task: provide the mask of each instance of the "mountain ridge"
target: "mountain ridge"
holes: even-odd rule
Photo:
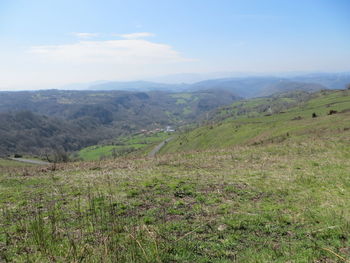
[[[254,76],[234,77],[218,78],[205,80],[189,84],[185,83],[171,84],[155,82],[141,81],[122,82],[114,81],[104,83],[90,86],[88,89],[93,90],[121,90],[144,91],[153,91],[158,90],[176,92],[188,92],[209,89],[224,89],[229,91],[240,97],[249,98],[273,95],[273,93],[286,91],[286,86],[298,86],[296,89],[308,91],[314,91],[324,89],[342,89],[350,84],[350,73],[315,73],[313,74],[280,77],[276,76]]]

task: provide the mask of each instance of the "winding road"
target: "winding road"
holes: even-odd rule
[[[46,165],[50,164],[50,163],[38,160],[34,160],[21,158],[7,158],[14,161],[15,161],[27,163],[31,164],[40,165]]]
[[[169,138],[168,138],[155,147],[150,153],[149,151],[148,157],[155,157],[155,156],[165,144],[172,140],[175,137],[171,137]]]

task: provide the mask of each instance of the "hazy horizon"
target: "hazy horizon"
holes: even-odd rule
[[[8,87],[0,87],[0,91],[25,91],[48,90],[52,89],[65,90],[89,90],[92,86],[105,83],[110,83],[114,82],[121,83],[145,82],[174,85],[179,84],[177,85],[185,84],[189,85],[208,80],[225,79],[232,79],[264,77],[279,78],[292,79],[298,77],[317,75],[350,75],[350,71],[322,72],[313,71],[307,72],[288,71],[284,72],[265,73],[249,72],[219,72],[197,73],[182,73],[159,76],[152,77],[141,79],[112,79],[75,82],[69,82],[62,84],[48,84],[40,86],[19,86],[10,88]],[[127,86],[125,90],[129,90]]]
[[[303,74],[319,72],[350,72],[350,36],[349,32],[350,24],[350,2],[343,0],[302,1],[284,2],[275,0],[263,1],[188,1],[182,0],[174,2],[158,1],[87,1],[79,0],[74,2],[66,0],[48,2],[43,0],[26,1],[14,0],[3,0],[0,5],[0,90],[7,90],[57,88],[73,83],[86,83],[103,80],[110,81],[131,81],[144,80],[170,83],[183,82],[195,82],[195,80],[244,75],[280,75],[298,72]]]

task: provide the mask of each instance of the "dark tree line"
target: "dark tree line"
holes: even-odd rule
[[[86,146],[97,144],[102,141],[137,132],[143,129],[150,129],[169,125],[174,126],[198,120],[200,116],[217,107],[231,103],[239,98],[230,93],[217,90],[199,91],[185,94],[181,99],[174,93],[156,91],[150,92],[102,91],[75,91],[47,90],[46,91],[24,92],[0,92],[0,155],[19,153],[41,154],[45,152],[67,152],[74,151]]]

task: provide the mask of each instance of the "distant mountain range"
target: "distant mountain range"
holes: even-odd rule
[[[145,91],[160,90],[169,92],[187,92],[214,89],[219,89],[229,91],[237,96],[247,98],[266,96],[272,95],[277,92],[284,92],[292,90],[315,91],[323,89],[343,89],[350,84],[350,73],[320,73],[316,74],[310,74],[297,76],[283,77],[255,76],[257,77],[242,77],[226,78],[212,79],[198,82],[191,84],[182,83],[178,84],[171,84],[143,81],[121,82],[113,81],[89,85],[88,90],[117,90],[140,91]]]

